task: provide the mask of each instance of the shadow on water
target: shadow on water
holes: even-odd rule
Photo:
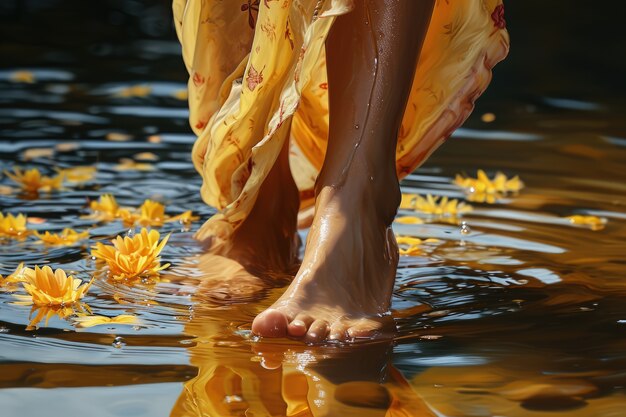
[[[402,183],[402,192],[468,198],[451,180],[459,173],[473,174],[479,169],[521,176],[527,187],[492,204],[473,202],[463,232],[456,223],[394,224],[397,234],[439,239],[414,256],[401,257],[392,306],[400,334],[392,344],[374,343],[312,347],[284,340],[259,342],[249,335],[250,320],[280,294],[281,288],[265,289],[239,304],[206,295],[193,232],[199,222],[188,228],[170,222],[159,229],[173,234],[162,258],[174,265],[157,284],[125,285],[98,279],[84,300],[94,314],[110,317],[131,313],[141,320],[130,326],[112,323],[88,328],[75,327],[71,315],[50,314],[48,325],[27,331],[31,317],[46,313],[16,303],[13,293],[0,291],[0,414],[5,415],[180,416],[516,416],[619,417],[626,415],[626,288],[624,254],[626,230],[626,145],[624,111],[626,44],[613,30],[621,25],[617,1],[590,8],[562,0],[507,2],[507,20],[513,40],[511,56],[497,68],[492,85],[465,126],[424,165]],[[84,217],[89,201],[111,192],[123,206],[138,206],[147,198],[166,203],[170,216],[191,209],[204,220],[214,212],[199,199],[200,180],[189,158],[194,138],[187,125],[186,75],[170,23],[168,2],[137,0],[89,2],[74,0],[11,0],[0,2],[0,171],[22,165],[52,175],[58,167],[95,166],[98,172],[88,180],[69,183],[59,192],[25,195],[4,175],[0,180],[0,207],[3,213],[24,213],[33,220],[29,227],[36,230],[89,229],[90,239],[78,245],[56,248],[42,246],[33,239],[0,242],[0,273],[7,275],[20,263],[60,266],[86,280],[94,269],[88,247],[128,230],[122,222],[99,222]],[[599,231],[571,223],[566,216],[591,215],[607,220]]]

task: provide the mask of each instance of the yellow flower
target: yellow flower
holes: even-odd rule
[[[9,238],[22,239],[26,237],[30,232],[26,227],[27,219],[23,214],[18,214],[16,217],[11,214],[4,215],[4,214],[0,212],[0,238]]]
[[[106,263],[108,267],[110,276],[116,280],[129,280],[142,277],[147,277],[158,276],[158,272],[168,267],[169,264],[161,265],[159,255],[169,238],[169,234],[159,243],[160,236],[159,231],[142,228],[140,233],[132,237],[127,237],[118,236],[116,239],[112,240],[113,246],[103,244],[98,242],[92,249],[92,256]]]
[[[153,165],[148,163],[140,163],[128,158],[121,158],[118,164],[113,167],[117,171],[150,171],[155,169]]]
[[[100,197],[98,201],[90,201],[90,208],[93,212],[93,216],[101,220],[112,220],[118,217],[120,208],[114,196],[109,194],[105,194]]]
[[[59,174],[63,174],[65,178],[68,181],[75,183],[81,183],[89,181],[95,176],[96,172],[96,168],[87,166],[80,166],[76,167],[58,170]]]
[[[88,283],[85,283],[80,279],[69,276],[61,269],[54,271],[47,265],[40,269],[37,265],[34,270],[29,268],[25,268],[22,273],[22,284],[25,290],[30,294],[33,304],[39,306],[68,306],[79,301],[85,295],[92,283],[93,279]]]
[[[193,221],[197,220],[200,218],[197,216],[193,216],[192,211],[186,211],[178,215],[170,217],[165,221],[168,222],[179,222],[184,225],[188,225],[189,224]]]
[[[143,226],[162,226],[167,217],[165,214],[165,207],[163,204],[148,199],[143,202],[140,208],[140,215],[137,222]]]
[[[136,85],[134,86],[126,87],[117,92],[114,96],[126,98],[139,97],[143,97],[147,96],[152,93],[152,88],[148,86],[144,85]]]
[[[396,223],[405,224],[424,224],[423,220],[417,217],[411,216],[404,216],[402,217],[397,218],[394,220]]]
[[[141,323],[139,319],[133,315],[123,314],[118,316],[110,318],[110,317],[94,315],[80,316],[73,319],[75,325],[80,328],[84,328],[108,324],[136,325]]]
[[[142,153],[138,153],[133,156],[135,160],[140,161],[158,161],[159,159],[158,155],[155,154],[151,152],[140,152]]]
[[[595,216],[589,215],[575,215],[566,217],[571,224],[587,226],[592,230],[600,230],[604,228],[606,224],[606,219]]]
[[[435,218],[435,220],[456,223],[459,216],[473,210],[472,206],[464,203],[456,199],[450,199],[447,197],[433,196],[429,194],[425,197],[414,194],[402,194],[401,209],[410,209]],[[415,217],[407,218],[405,222],[411,222],[416,225]],[[402,218],[396,221],[402,223]]]
[[[16,71],[11,74],[10,79],[12,82],[19,83],[34,83],[35,79],[34,74],[30,71],[23,70],[19,71]]]
[[[5,278],[0,274],[0,287],[7,285],[15,284],[21,282],[23,279],[24,264],[22,261],[18,266],[13,273],[12,273]],[[11,285],[11,290],[13,287]]]
[[[396,241],[398,245],[400,255],[411,256],[421,255],[423,252],[421,247],[425,244],[431,244],[440,243],[440,240],[431,238],[423,240],[415,237],[407,236],[396,235]]]
[[[422,251],[419,246],[424,242],[421,239],[408,236],[396,236],[396,241],[398,245],[399,249],[399,254],[402,255],[410,256],[421,255]]]
[[[137,213],[128,208],[120,208],[117,213],[119,218],[122,219],[123,222],[126,227],[129,227],[134,225],[140,217],[140,214]]]
[[[64,173],[61,173],[55,177],[42,176],[39,170],[35,168],[26,171],[22,171],[19,167],[15,167],[13,173],[5,171],[5,174],[16,183],[19,184],[24,191],[31,194],[35,194],[40,191],[49,192],[53,190],[57,190],[61,188],[64,177]]]
[[[89,235],[89,231],[84,231],[79,233],[70,228],[66,228],[59,234],[55,233],[51,233],[47,230],[43,235],[35,231],[36,236],[40,239],[42,243],[49,245],[65,245],[67,246],[72,245],[81,240],[86,239]]]
[[[130,135],[125,133],[115,132],[110,132],[106,134],[105,139],[111,141],[121,142],[128,141],[132,140],[133,137]]]
[[[182,89],[174,92],[173,95],[176,99],[181,100],[187,100],[188,98],[188,93],[187,89]]]
[[[465,189],[469,194],[470,201],[493,203],[496,199],[504,196],[509,193],[515,193],[520,191],[524,186],[523,182],[516,176],[509,179],[504,173],[498,172],[491,180],[483,170],[477,170],[477,178],[465,177],[457,174],[453,182],[458,186]]]
[[[40,158],[52,158],[54,155],[54,148],[29,148],[22,153],[24,161],[29,161],[33,159]]]

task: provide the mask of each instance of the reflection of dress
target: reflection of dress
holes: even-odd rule
[[[224,240],[245,218],[251,210],[261,185],[276,159],[285,140],[290,140],[290,161],[294,177],[301,193],[301,210],[312,205],[314,181],[324,159],[328,132],[328,86],[326,77],[324,42],[335,17],[350,11],[352,0],[173,0],[174,16],[186,66],[190,74],[189,87],[190,123],[198,138],[193,153],[194,164],[203,177],[202,195],[204,200],[221,211],[201,228],[197,238],[204,239],[214,235]],[[492,67],[507,55],[508,41],[501,0],[437,0],[416,71],[415,79],[398,138],[397,155],[397,171],[401,178],[411,172],[469,115],[475,99],[483,92],[490,80]]]

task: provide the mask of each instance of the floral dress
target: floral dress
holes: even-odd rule
[[[289,141],[291,170],[301,195],[301,212],[314,204],[314,183],[325,157],[329,126],[328,93],[324,42],[336,17],[350,11],[355,0],[173,0],[174,18],[185,64],[190,75],[189,92],[190,124],[198,137],[193,150],[193,161],[203,180],[201,194],[206,203],[220,211],[204,224],[196,236],[201,240],[216,238],[223,243],[250,213],[263,182],[274,164],[285,141]],[[509,45],[502,0],[437,0],[415,73],[414,81],[399,133],[396,155],[397,172],[400,179],[410,173],[468,117],[475,100],[490,83],[492,67],[506,56]]]

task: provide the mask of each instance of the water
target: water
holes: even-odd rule
[[[560,0],[537,17],[538,1],[511,6],[509,17],[514,43],[511,58],[498,69],[492,86],[467,124],[421,168],[403,182],[403,192],[465,198],[465,194],[450,182],[457,173],[475,174],[478,169],[521,176],[526,188],[493,204],[471,203],[475,210],[463,216],[464,223],[395,224],[396,232],[440,241],[425,246],[422,255],[401,258],[392,305],[400,333],[393,343],[313,347],[286,341],[256,341],[249,333],[250,321],[281,293],[278,287],[249,302],[231,305],[210,301],[199,285],[196,261],[201,251],[190,238],[200,222],[187,229],[170,223],[159,230],[173,233],[162,259],[174,265],[158,284],[121,285],[98,280],[84,299],[95,315],[135,314],[140,320],[136,325],[111,324],[77,329],[71,321],[52,315],[47,326],[28,331],[30,307],[16,304],[14,295],[0,291],[0,415],[185,416],[385,416],[404,410],[408,416],[581,416],[626,417],[626,291],[624,265],[626,226],[626,146],[622,81],[619,45],[610,46],[614,56],[586,48],[581,29],[593,24],[598,45],[612,18],[558,20],[563,34],[556,58],[532,40],[554,32],[555,16],[576,14]],[[133,2],[89,13],[81,22],[70,19],[84,12],[79,1],[65,11],[52,1],[44,2],[27,17],[17,14],[2,29],[10,35],[0,49],[3,59],[0,74],[0,168],[35,167],[50,175],[55,167],[95,165],[98,173],[93,180],[33,199],[4,188],[13,184],[2,178],[1,212],[22,213],[38,219],[30,228],[60,231],[63,227],[90,228],[91,239],[81,246],[45,249],[32,239],[0,245],[0,273],[7,275],[23,260],[27,265],[53,264],[87,279],[95,266],[87,254],[90,244],[128,231],[120,222],[95,224],[82,218],[87,200],[112,192],[122,205],[137,206],[146,198],[163,201],[172,216],[190,208],[204,219],[214,212],[199,200],[200,181],[188,157],[194,139],[187,126],[185,103],[178,95],[185,87],[185,76],[176,45],[156,2],[139,28],[133,26],[147,3]],[[40,32],[29,33],[24,22],[44,24],[44,12],[67,20],[43,43]],[[564,217],[578,214],[598,216],[608,221],[601,231],[570,224]],[[10,82],[16,70],[29,70],[35,83]],[[536,28],[526,30],[524,20],[532,19]],[[547,61],[539,69],[531,58]]]

